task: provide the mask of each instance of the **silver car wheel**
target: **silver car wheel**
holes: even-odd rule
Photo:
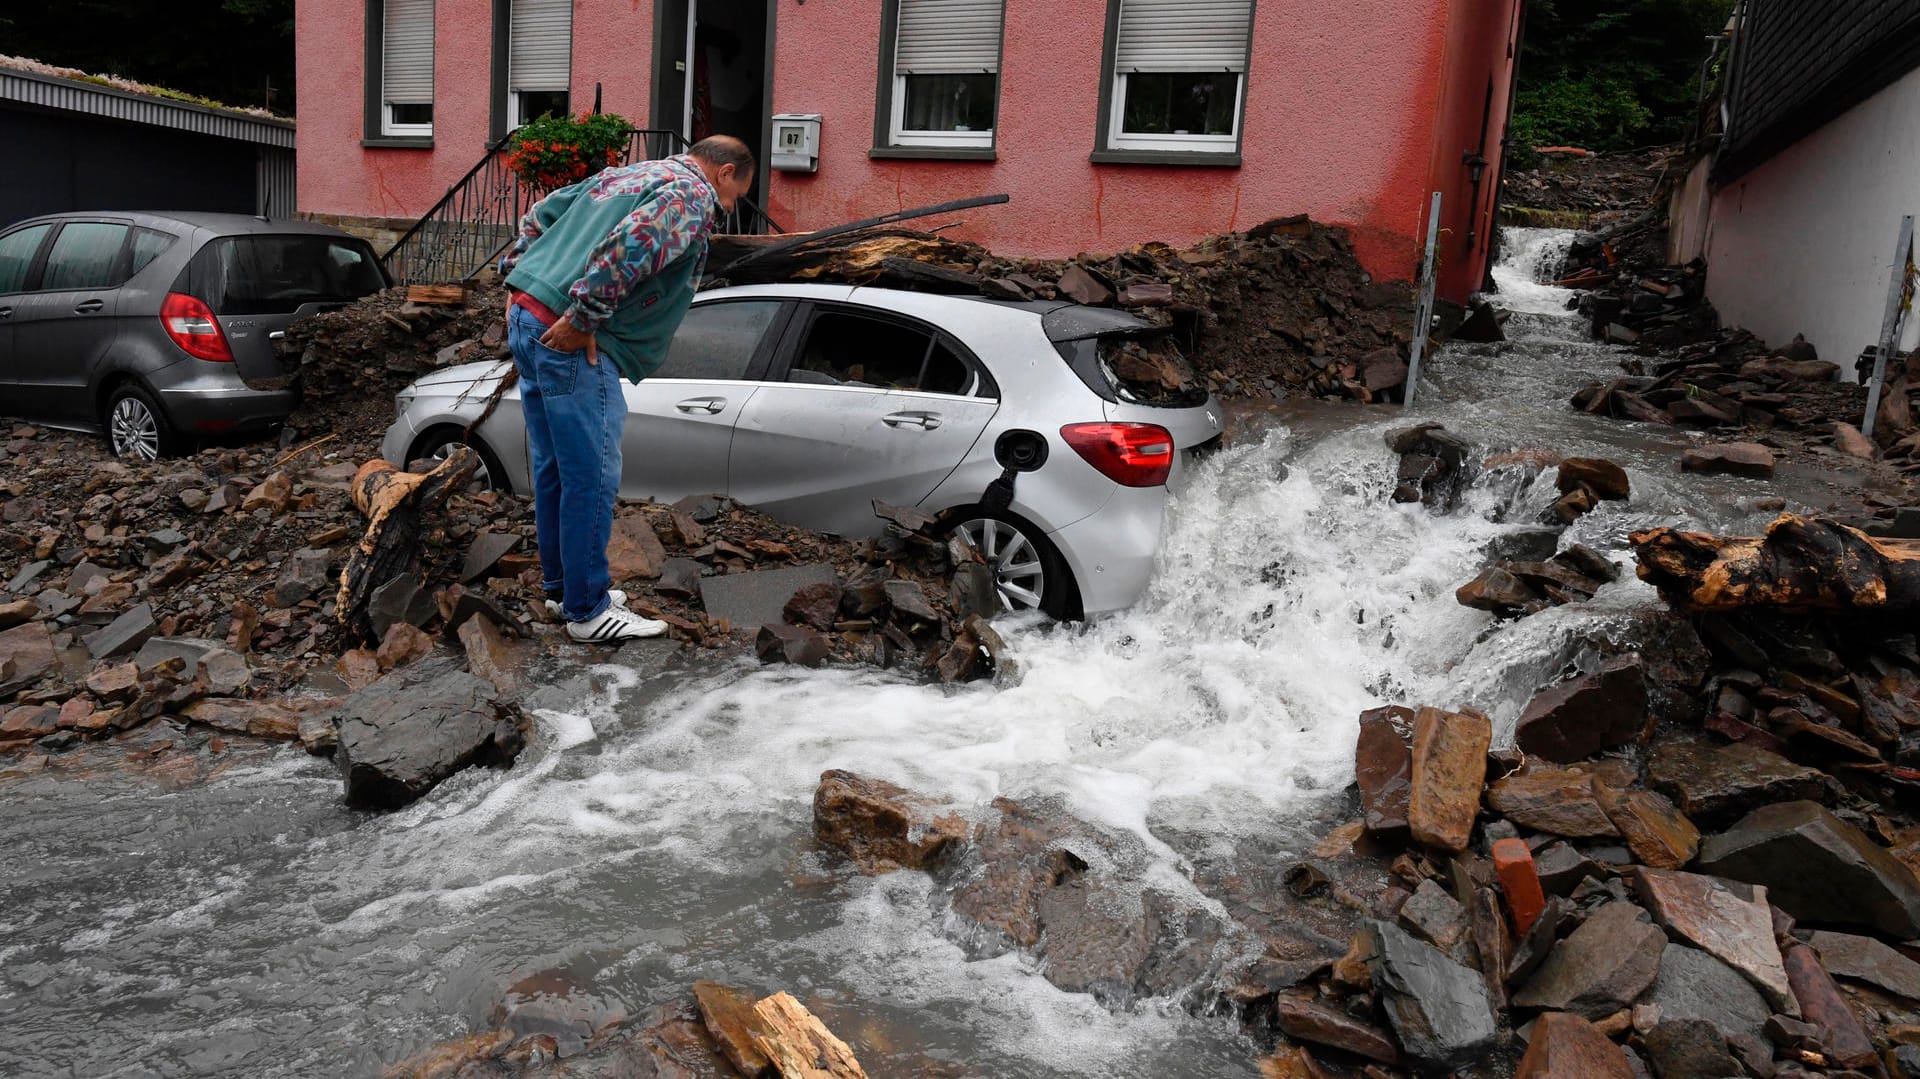
[[[115,402],[110,417],[110,434],[111,448],[116,456],[133,457],[149,461],[157,459],[159,452],[159,422],[145,402],[134,396],[126,396]]]
[[[1003,605],[1011,611],[1039,608],[1046,591],[1045,569],[1039,547],[1013,524],[993,518],[979,518],[962,523],[956,530],[964,533],[994,571],[996,583]]]
[[[447,440],[442,442],[424,456],[436,466],[446,461],[455,449],[466,444],[456,440]],[[477,453],[478,461],[471,483],[477,483],[484,490],[494,490],[495,486],[486,463],[485,455]]]

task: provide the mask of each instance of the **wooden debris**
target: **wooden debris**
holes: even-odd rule
[[[754,1007],[755,1014],[766,1030],[753,1032],[753,1042],[774,1065],[784,1079],[868,1079],[850,1048],[789,994],[782,992],[761,1000]]]
[[[1772,523],[1763,537],[1722,537],[1667,528],[1638,532],[1630,537],[1639,561],[1638,576],[1656,586],[1671,604],[1692,611],[1722,611],[1756,607],[1795,611],[1905,610],[1920,604],[1920,541],[1874,539],[1857,530],[1829,520],[1785,514]]]
[[[354,505],[369,518],[368,528],[349,556],[341,575],[335,610],[340,623],[365,640],[375,636],[367,608],[376,589],[409,569],[418,555],[422,515],[443,505],[448,496],[469,484],[480,460],[470,448],[461,446],[430,473],[406,473],[392,463],[376,458],[362,466],[351,483]]]
[[[447,305],[464,304],[466,297],[466,286],[457,284],[416,284],[408,286],[405,300],[410,303],[428,305]]]

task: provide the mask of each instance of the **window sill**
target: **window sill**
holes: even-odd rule
[[[874,146],[869,152],[870,159],[992,161],[997,161],[997,150],[992,147],[881,146]]]
[[[360,145],[364,148],[419,149],[434,149],[434,138],[430,136],[377,136],[363,138]]]
[[[1090,154],[1090,161],[1097,164],[1165,165],[1239,168],[1242,164],[1240,151],[1171,151],[1099,149]]]

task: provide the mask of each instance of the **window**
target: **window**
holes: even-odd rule
[[[148,229],[136,227],[133,231],[133,246],[128,274],[129,278],[140,273],[160,255],[170,248],[177,238],[169,234]]]
[[[815,316],[786,379],[790,382],[970,396],[985,389],[985,382],[977,378],[973,368],[948,345],[926,330],[846,312],[824,311]]]
[[[20,229],[0,237],[0,293],[23,292],[27,283],[27,275],[38,251],[52,226],[46,223]]]
[[[672,340],[664,363],[649,379],[741,380],[746,377],[763,339],[781,307],[780,301],[746,301],[702,304],[690,308]]]
[[[1102,150],[1234,154],[1238,151],[1253,8],[1252,0],[1112,0],[1111,70],[1107,87]]]
[[[509,35],[507,85],[510,113],[509,126],[513,128],[544,115],[565,116],[570,110],[571,0],[510,0],[511,13]]]
[[[881,108],[876,129],[877,147],[990,151],[994,145],[1004,0],[898,0],[889,6],[893,33],[883,37]]]
[[[380,0],[382,15],[380,39],[380,134],[388,136],[431,136],[433,132],[434,90],[434,0]]]
[[[307,303],[347,303],[385,287],[386,281],[365,241],[333,239],[314,235],[261,235],[217,239],[207,244],[194,257],[191,267],[191,289],[219,315],[251,315],[290,312]]]
[[[41,286],[43,290],[80,290],[112,288],[118,285],[114,270],[129,230],[125,224],[76,222],[67,224],[62,228],[49,253]]]

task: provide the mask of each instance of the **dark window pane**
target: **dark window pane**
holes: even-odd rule
[[[920,386],[922,392],[957,395],[965,393],[972,382],[972,373],[964,361],[945,345],[937,342],[930,355]]]
[[[135,228],[129,276],[138,274],[176,241],[176,237],[168,234],[143,228]]]
[[[51,226],[44,224],[17,230],[0,239],[0,293],[17,292],[25,287],[27,273],[36,254]]]
[[[430,125],[433,121],[433,103],[411,104],[394,103],[389,105],[391,112],[391,123],[398,125]]]
[[[995,73],[957,75],[905,75],[905,98],[903,131],[988,132],[993,130],[998,77]]]
[[[114,287],[120,282],[113,280],[112,269],[127,236],[128,225],[83,222],[64,225],[50,252],[42,285],[43,289],[90,289]]]
[[[195,292],[221,316],[289,312],[309,302],[346,303],[385,287],[386,283],[371,252],[363,242],[302,235],[229,237],[210,242],[194,259]]]
[[[1148,135],[1233,135],[1240,75],[1233,73],[1133,73],[1125,76],[1124,133]]]
[[[777,300],[704,304],[691,308],[673,338],[665,362],[651,377],[660,379],[738,380],[744,378],[755,353],[780,307]]]
[[[569,114],[569,93],[565,91],[521,91],[519,95],[521,108],[520,119],[522,123],[546,116],[562,117]]]
[[[825,312],[814,320],[788,378],[792,382],[823,384],[850,384],[870,388],[915,389],[932,340],[927,332],[893,323],[837,312]]]

